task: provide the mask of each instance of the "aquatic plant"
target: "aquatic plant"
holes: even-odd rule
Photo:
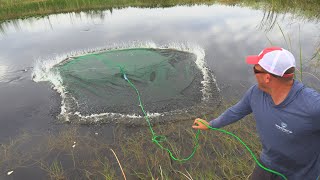
[[[169,0],[171,1],[163,0],[119,0],[115,1],[111,0],[40,0],[36,1],[30,0],[0,0],[0,22],[6,20],[10,19],[23,18],[33,16],[40,16],[59,13],[70,12],[76,12],[93,10],[96,11],[109,9],[112,13],[112,9],[116,8],[135,7],[146,7],[150,8],[155,7],[167,7],[179,5],[186,5],[203,4],[210,5],[216,3],[235,6],[246,6],[265,11],[265,18],[272,21],[278,13],[291,13],[301,17],[315,19],[319,19],[320,15],[319,13],[320,9],[320,5],[318,0],[301,1],[299,0],[265,0],[261,1],[251,0]]]
[[[162,150],[153,144],[151,140],[151,135],[147,127],[137,127],[128,131],[128,127],[119,125],[114,130],[114,139],[113,143],[107,143],[101,138],[93,133],[80,133],[80,125],[71,125],[59,130],[61,132],[49,135],[43,134],[42,136],[43,140],[29,150],[25,149],[25,154],[31,153],[31,155],[34,166],[28,166],[30,161],[22,161],[18,166],[25,166],[25,168],[38,169],[46,173],[48,178],[55,179],[72,179],[79,176],[89,179],[116,179],[123,178],[124,171],[128,179],[134,179],[138,178],[147,179],[179,179],[183,178],[192,179],[206,179],[210,178],[217,179],[246,179],[250,174],[254,166],[254,162],[251,158],[250,154],[235,140],[218,132],[201,132],[200,137],[200,144],[199,148],[192,159],[184,163],[172,161],[167,152]],[[160,134],[165,135],[168,139],[164,145],[168,146],[177,156],[182,157],[186,156],[192,151],[193,141],[196,132],[191,129],[192,119],[184,121],[168,124],[154,126],[155,131]],[[261,146],[258,141],[258,137],[254,132],[254,122],[251,115],[241,122],[228,126],[226,129],[235,133],[245,140],[254,151],[255,153],[259,153]],[[21,161],[11,156],[6,160],[13,163]],[[117,152],[118,163],[111,149]],[[13,169],[15,174],[23,173],[17,169]],[[15,143],[10,147],[13,149],[20,144]],[[5,164],[0,164],[0,169],[6,168]],[[219,114],[224,107],[214,112]],[[215,115],[206,114],[208,118],[215,116]],[[30,157],[23,154],[18,157]],[[122,172],[119,167],[119,162],[121,162]],[[76,146],[72,148],[75,140]]]

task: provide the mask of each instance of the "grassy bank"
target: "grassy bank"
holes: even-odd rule
[[[210,2],[207,0],[200,0],[196,1],[192,0],[184,0],[172,1],[162,0],[158,1],[152,0],[35,0],[0,0],[0,21],[17,18],[35,16],[66,12],[75,12],[91,10],[100,10],[117,8],[132,7],[164,7],[173,6],[179,4],[183,4],[206,3]]]
[[[98,10],[129,7],[168,7],[178,5],[206,4],[208,5],[216,3],[228,5],[239,5],[246,6],[258,9],[263,9],[269,16],[276,12],[284,12],[282,13],[290,12],[306,18],[313,18],[318,19],[320,16],[320,5],[319,0],[299,1],[301,0],[264,0],[260,1],[252,0],[0,0],[0,21],[33,16],[41,16],[55,13],[70,12],[76,12],[90,10]]]
[[[251,156],[241,144],[233,138],[227,135],[217,132],[206,131],[200,133],[200,145],[193,158],[184,163],[180,163],[169,158],[168,152],[162,150],[151,141],[151,133],[147,127],[138,127],[131,129],[128,133],[127,127],[119,126],[114,129],[114,139],[112,143],[108,143],[100,135],[93,132],[81,133],[76,126],[71,125],[60,130],[58,134],[44,135],[33,135],[26,133],[15,139],[5,144],[2,144],[0,148],[0,170],[2,175],[13,170],[12,178],[19,179],[19,177],[29,178],[33,179],[37,178],[44,179],[87,179],[121,179],[124,175],[129,179],[213,179],[217,180],[221,179],[247,179],[254,167],[254,162]],[[162,144],[172,150],[175,156],[181,158],[185,158],[191,153],[194,146],[194,138],[196,131],[191,128],[194,119],[190,119],[183,122],[165,125],[159,125],[154,127],[155,132],[159,135],[165,135],[168,139]],[[250,116],[245,119],[235,124],[228,126],[226,129],[236,134],[248,144],[255,154],[259,154],[260,146],[255,130],[253,119]],[[36,172],[39,176],[27,176],[26,172]],[[34,141],[38,142],[26,151],[27,146]]]

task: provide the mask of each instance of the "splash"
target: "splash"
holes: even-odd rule
[[[214,99],[218,99],[216,94],[217,94],[219,90],[216,85],[214,76],[207,67],[204,59],[205,55],[205,51],[199,46],[189,43],[173,43],[162,45],[158,45],[152,42],[139,42],[135,41],[135,42],[128,43],[114,44],[101,48],[90,49],[72,52],[57,56],[53,58],[44,58],[36,61],[32,75],[32,79],[36,82],[45,81],[49,81],[57,92],[59,92],[62,98],[61,112],[59,116],[60,117],[67,121],[86,123],[112,122],[113,121],[134,124],[140,121],[136,121],[140,118],[143,122],[143,116],[137,112],[132,113],[118,112],[112,112],[106,110],[96,113],[92,112],[88,113],[82,113],[84,112],[74,110],[75,105],[80,108],[83,104],[79,104],[79,101],[74,96],[70,96],[61,73],[56,67],[65,62],[71,61],[75,58],[92,54],[114,51],[133,49],[141,49],[145,48],[149,49],[168,50],[180,51],[196,55],[195,56],[194,62],[202,75],[201,86],[199,91],[202,93],[201,101],[205,107],[204,101],[210,104],[218,104],[211,101]],[[198,111],[199,108],[191,108],[186,108],[163,111],[159,113],[158,111],[148,112],[148,116],[157,119],[163,119],[169,116],[177,115],[181,118],[186,118],[182,114],[186,114],[187,112]]]

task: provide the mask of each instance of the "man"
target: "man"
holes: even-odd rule
[[[316,91],[310,88],[306,87],[301,83],[293,79],[295,67],[295,60],[293,55],[288,51],[284,49],[276,47],[271,47],[263,50],[259,55],[247,57],[246,62],[253,65],[253,70],[258,84],[251,87],[237,104],[227,110],[217,118],[208,122],[201,119],[196,119],[192,127],[196,129],[207,130],[208,126],[219,128],[235,122],[252,112],[256,121],[256,126],[262,146],[262,152],[260,156],[260,162],[266,167],[283,174],[290,180],[316,180],[320,174],[320,94]],[[251,180],[282,179],[281,177],[266,171],[257,166],[251,176]]]

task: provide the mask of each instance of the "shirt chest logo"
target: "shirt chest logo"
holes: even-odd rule
[[[283,122],[281,122],[281,125],[275,124],[276,128],[280,130],[285,133],[290,134],[294,133],[288,129],[287,128],[287,124]]]

